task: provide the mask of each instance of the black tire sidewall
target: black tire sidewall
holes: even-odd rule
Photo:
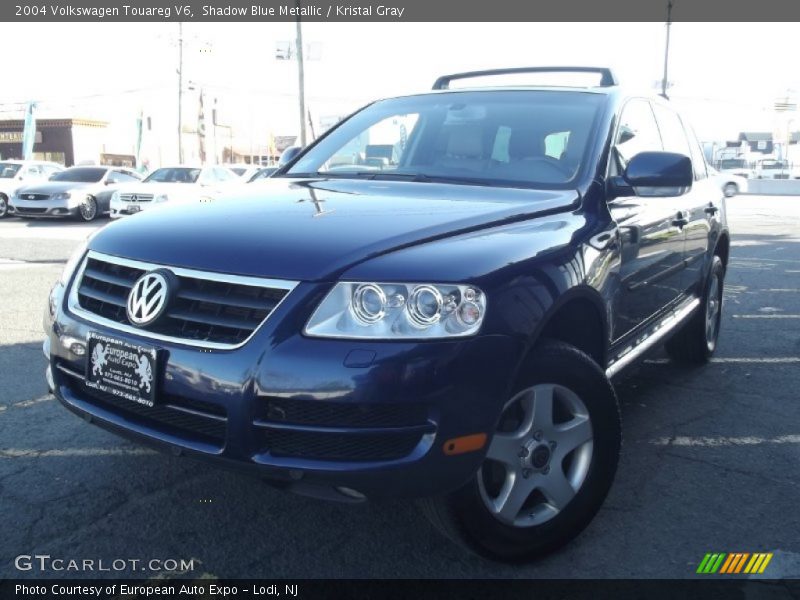
[[[724,282],[725,268],[719,256],[714,255],[706,281],[703,297],[703,310],[701,311],[702,319],[702,334],[707,356],[710,357],[717,348],[721,330],[722,308],[722,301],[724,294]],[[708,343],[706,325],[706,315],[711,286],[715,272],[719,279],[719,301],[720,303],[717,315],[716,332],[716,336],[713,349],[708,347]]]
[[[2,206],[0,206],[0,219],[4,218],[8,215],[8,211],[9,199],[7,198],[3,195],[3,196],[0,200],[1,202],[2,200]]]
[[[593,427],[594,442],[592,461],[585,481],[573,500],[555,517],[540,525],[523,528],[512,527],[498,521],[487,509],[481,497],[476,474],[470,482],[450,497],[451,506],[456,514],[465,539],[474,551],[485,556],[506,561],[524,561],[552,551],[571,540],[587,526],[601,506],[613,481],[618,461],[621,439],[619,412],[615,394],[603,371],[589,357],[569,345],[548,343],[542,346],[525,366],[514,393],[535,384],[552,383],[564,386],[578,394],[588,409]]]

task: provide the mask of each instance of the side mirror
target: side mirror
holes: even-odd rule
[[[55,180],[54,179],[57,174],[58,173],[52,173],[48,178],[49,181]]]
[[[623,179],[627,185],[631,187],[637,196],[660,197],[678,196],[684,194],[691,188],[694,176],[690,158],[682,154],[667,152],[643,152],[636,155],[630,160],[623,175]]]
[[[303,147],[295,146],[290,146],[286,148],[280,157],[279,161],[278,166],[281,167],[290,162],[301,153]]]

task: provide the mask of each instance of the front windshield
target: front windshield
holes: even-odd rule
[[[179,183],[195,183],[199,177],[201,169],[197,168],[187,168],[179,167],[177,168],[165,168],[157,169],[146,178],[144,182]]]
[[[741,159],[724,159],[720,161],[720,168],[725,169],[746,168],[746,161]]]
[[[21,164],[8,163],[0,162],[0,178],[11,178],[15,177],[21,168]]]
[[[252,182],[261,179],[265,179],[270,177],[277,169],[277,167],[266,167],[259,170],[250,178],[248,182]]]
[[[78,167],[67,169],[57,173],[51,177],[51,181],[76,182],[82,182],[86,183],[99,182],[103,177],[107,170],[106,168]]]
[[[563,188],[569,186],[580,172],[604,97],[595,93],[551,91],[504,90],[500,91],[459,92],[391,99],[368,106],[338,127],[295,163],[285,176],[315,176],[422,181],[440,181],[484,185],[506,184],[523,187]]]

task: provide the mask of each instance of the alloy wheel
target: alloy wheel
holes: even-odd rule
[[[588,474],[593,453],[593,429],[588,410],[578,395],[564,386],[553,384],[537,384],[516,394],[506,406],[487,453],[487,458],[478,475],[478,483],[482,500],[492,515],[504,524],[517,527],[527,527],[542,524],[559,514],[579,491]]]
[[[83,220],[87,221],[91,221],[96,217],[97,211],[97,205],[95,200],[91,196],[87,196],[84,201],[80,206],[80,214]]]

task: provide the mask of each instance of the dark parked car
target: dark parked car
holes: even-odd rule
[[[109,215],[111,197],[120,184],[141,181],[141,176],[133,170],[122,167],[98,166],[75,166],[56,173],[50,177],[48,181],[40,182],[20,188],[11,199],[9,207],[9,214],[22,217],[76,217],[84,221],[91,221],[101,215]]]
[[[249,470],[290,491],[352,502],[381,497],[415,498],[439,529],[477,553],[505,560],[525,560],[553,550],[577,535],[597,513],[613,481],[620,450],[620,415],[612,379],[662,341],[673,359],[691,363],[707,362],[716,347],[729,242],[723,193],[708,176],[702,151],[690,127],[664,99],[626,95],[608,69],[557,69],[598,74],[601,84],[589,87],[520,87],[448,89],[451,80],[497,73],[485,72],[441,77],[432,93],[376,101],[344,121],[282,167],[269,187],[255,187],[247,197],[151,213],[104,228],[73,256],[51,295],[46,319],[49,384],[65,407],[99,426],[162,449]],[[378,165],[363,152],[370,143],[394,148]],[[530,68],[521,74],[533,77],[550,69]],[[344,146],[352,164],[341,165]]]

